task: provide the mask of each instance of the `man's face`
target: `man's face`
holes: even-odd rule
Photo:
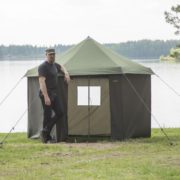
[[[54,63],[55,59],[55,53],[50,53],[48,54],[47,52],[46,57],[47,55],[47,61],[50,63]]]

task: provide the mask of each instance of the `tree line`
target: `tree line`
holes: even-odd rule
[[[10,45],[8,46],[0,45],[0,60],[17,60],[40,59],[44,58],[45,50],[47,47],[45,46],[41,47],[29,45]],[[54,45],[56,46],[51,47],[56,49],[56,52],[60,54],[64,52],[72,46],[69,45]]]
[[[157,59],[161,56],[163,55],[164,56],[168,55],[171,48],[175,48],[180,42],[179,40],[169,40],[165,41],[161,40],[140,40],[138,41],[130,41],[123,43],[111,43],[103,44],[107,47],[124,56],[128,57],[132,59]],[[30,45],[10,45],[8,46],[0,45],[0,60],[17,60],[36,59],[40,59],[44,58],[45,50],[47,47],[43,46],[43,47],[34,46]],[[59,45],[55,45],[51,48],[55,48],[57,53],[60,54],[64,53],[68,49],[73,46],[71,45],[65,45],[57,44]]]

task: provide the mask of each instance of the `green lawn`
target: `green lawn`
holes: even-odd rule
[[[59,180],[60,179],[83,179],[81,180],[90,179],[116,179],[121,180],[128,179],[143,180],[147,179],[152,180],[156,179],[159,180],[171,180],[175,179],[180,180],[180,129],[165,129],[170,138],[175,143],[171,147],[166,139],[159,129],[152,129],[152,138],[131,139],[124,142],[112,142],[107,140],[103,140],[92,143],[69,143],[47,144],[43,144],[38,140],[33,140],[27,139],[25,133],[12,133],[0,150],[0,179],[8,179],[12,180],[16,179],[25,180],[33,180],[40,179],[44,180],[55,179]],[[0,134],[0,140],[4,135],[6,134]]]

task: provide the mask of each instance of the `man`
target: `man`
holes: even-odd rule
[[[58,74],[61,70],[64,74],[64,78],[67,83],[70,81],[70,77],[66,69],[61,65],[55,62],[55,49],[49,49],[51,48],[47,49],[46,50],[46,61],[45,61],[38,67],[39,81],[40,89],[40,93],[39,93],[43,108],[44,113],[43,124],[43,128],[40,135],[41,137],[42,142],[45,143],[52,142],[52,138],[50,135],[51,131],[53,127],[59,119],[63,117],[63,113],[61,105],[60,100],[57,94],[58,84]]]

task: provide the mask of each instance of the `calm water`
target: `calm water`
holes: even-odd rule
[[[180,96],[178,96],[173,92],[161,81],[154,75],[152,78],[152,111],[153,115],[157,118],[159,122],[162,127],[180,127]],[[21,82],[14,91],[9,97],[0,107],[0,132],[8,132],[15,123],[26,110],[27,108],[27,85],[26,78],[23,78]],[[5,97],[10,90],[25,73],[29,69],[41,63],[43,61],[16,61],[12,62],[6,61],[2,61],[4,62],[0,62],[0,101]],[[151,67],[153,71],[157,74],[178,92],[180,93],[180,64],[166,63],[159,63],[156,61],[149,61],[147,62],[141,61],[141,65],[142,64],[148,67]],[[27,131],[27,112],[21,120],[16,127],[14,131]],[[156,122],[152,117],[152,127],[158,127]]]

